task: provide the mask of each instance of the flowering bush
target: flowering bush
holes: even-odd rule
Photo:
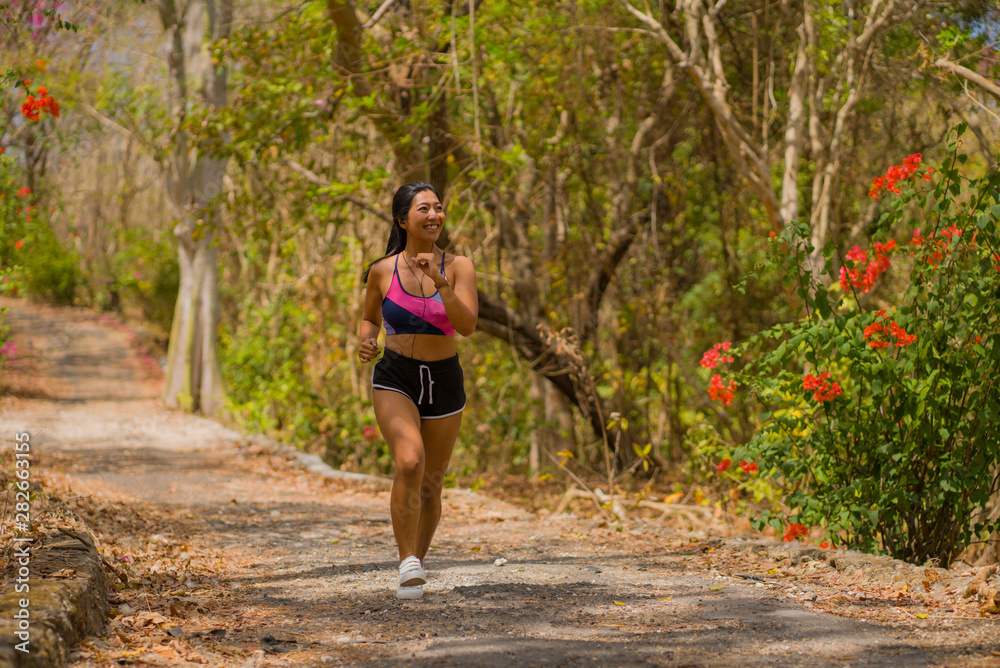
[[[720,343],[714,345],[713,349],[704,353],[700,365],[706,368],[716,368],[720,362],[730,362],[735,361],[733,357],[722,354],[729,351],[731,347],[731,343],[729,341]]]
[[[782,492],[783,504],[761,514],[756,522],[784,532],[786,541],[805,535],[809,526],[823,527],[830,542],[886,553],[917,564],[934,559],[946,567],[972,542],[998,527],[987,522],[982,509],[998,490],[996,472],[1000,463],[1000,398],[997,384],[1000,348],[996,343],[1000,281],[997,222],[1000,211],[1000,175],[997,171],[972,179],[957,170],[967,160],[958,150],[961,125],[941,171],[919,170],[922,156],[915,154],[875,181],[869,194],[887,206],[874,229],[870,252],[855,246],[842,261],[833,247],[824,248],[825,266],[818,277],[806,273],[809,232],[803,224],[793,223],[769,243],[774,263],[794,280],[806,312],[800,321],[771,328],[728,352],[743,363],[726,385],[718,374],[712,377],[709,394],[728,405],[739,387],[741,399],[753,398],[764,406],[761,426],[749,442],[724,453],[732,460],[756,461]],[[892,285],[883,300],[876,296],[883,285]]]
[[[21,107],[22,114],[29,120],[35,123],[40,122],[42,113],[47,113],[54,117],[60,117],[60,107],[57,101],[53,97],[49,95],[48,90],[43,86],[39,87],[37,97],[31,94],[29,89],[30,81],[24,81],[25,88],[28,92],[26,98]]]
[[[784,536],[784,542],[791,542],[800,536],[806,536],[808,533],[808,529],[805,525],[798,523],[791,523],[786,529]]]
[[[38,208],[34,198],[39,194],[22,184],[25,178],[23,167],[12,156],[0,154],[0,277],[5,281],[0,290],[16,296],[22,290],[42,298],[61,303],[71,303],[82,280],[77,253],[63,247],[50,226],[45,211]]]

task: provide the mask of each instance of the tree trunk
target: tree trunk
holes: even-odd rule
[[[199,410],[206,414],[215,414],[223,405],[225,395],[217,355],[217,331],[219,316],[217,262],[217,251],[212,245],[212,235],[195,242],[184,238],[179,244],[180,283],[171,331],[164,391],[164,399],[168,406],[188,411]]]
[[[171,84],[170,103],[175,127],[170,154],[164,162],[168,199],[176,220],[174,233],[178,240],[180,283],[168,351],[163,399],[168,407],[216,415],[224,405],[225,396],[217,352],[219,308],[217,253],[212,244],[214,222],[213,200],[223,191],[223,181],[228,161],[203,154],[192,144],[183,126],[189,105],[195,104],[215,108],[226,105],[227,68],[212,62],[210,48],[213,42],[228,37],[232,22],[232,0],[160,0],[158,7],[168,46],[168,61]]]

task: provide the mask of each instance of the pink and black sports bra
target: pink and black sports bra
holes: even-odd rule
[[[398,274],[398,254],[396,254],[394,270],[389,289],[382,302],[381,309],[383,321],[387,335],[402,334],[425,334],[453,336],[456,332],[448,317],[439,290],[429,297],[421,297],[410,294],[402,287]],[[441,272],[445,276],[444,267],[445,253],[442,253]]]

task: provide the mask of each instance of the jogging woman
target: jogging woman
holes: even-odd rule
[[[466,400],[463,377],[454,342],[455,333],[470,336],[479,317],[475,268],[469,259],[444,252],[436,246],[444,223],[444,211],[436,191],[429,183],[412,182],[397,189],[392,204],[393,220],[385,256],[369,265],[364,277],[367,287],[360,330],[359,358],[366,363],[379,356],[378,335],[383,324],[386,330],[384,354],[374,367],[372,379],[374,411],[380,430],[387,441],[396,466],[390,500],[390,514],[400,557],[398,598],[420,599],[426,578],[423,564],[441,515],[441,495],[444,478],[460,426]]]

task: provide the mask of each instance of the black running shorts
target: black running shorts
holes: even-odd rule
[[[466,396],[464,388],[464,374],[457,355],[442,360],[426,361],[410,358],[386,348],[382,357],[375,365],[372,378],[372,389],[395,391],[405,395],[417,406],[420,417],[424,419],[442,418],[461,413],[466,406]]]

